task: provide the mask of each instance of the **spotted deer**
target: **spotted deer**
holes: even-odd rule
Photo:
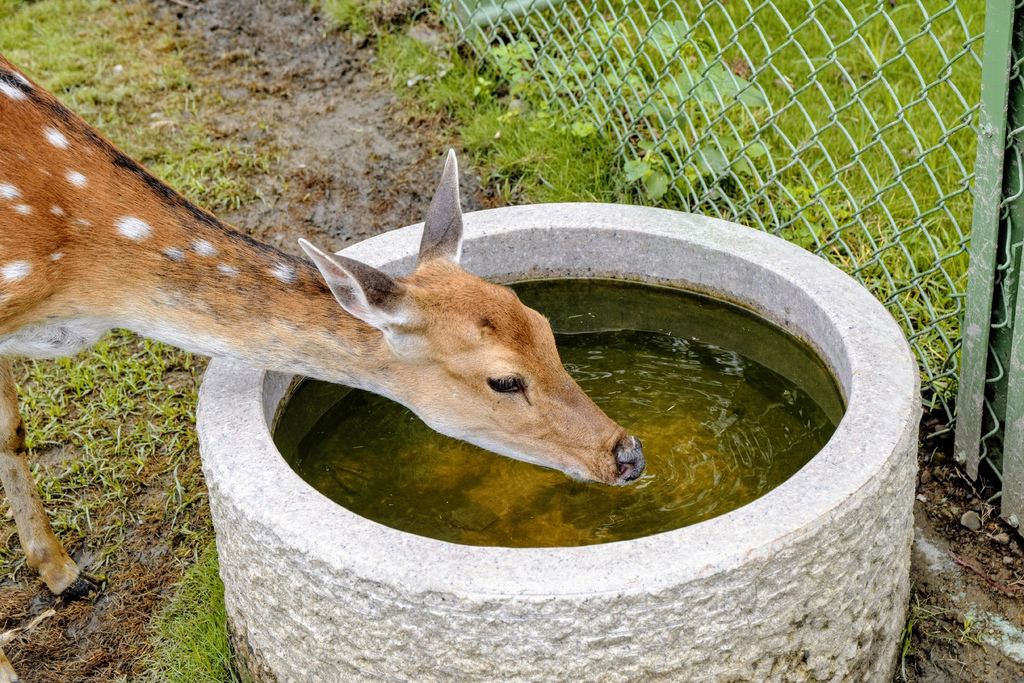
[[[344,256],[327,254],[302,239],[299,244],[312,261],[293,257],[237,231],[174,192],[0,56],[0,476],[28,562],[54,594],[73,597],[94,589],[53,533],[31,474],[10,357],[45,358],[72,354],[91,345],[110,328],[125,328],[196,353],[239,360],[256,367],[294,373],[377,392],[409,407],[432,428],[503,455],[557,469],[582,480],[621,485],[638,478],[644,466],[641,444],[603,413],[572,380],[560,362],[550,326],[543,316],[521,304],[512,290],[479,279],[459,267],[463,239],[456,158],[449,151],[440,184],[427,212],[415,272],[399,279]],[[0,683],[18,680],[9,662],[0,652]]]

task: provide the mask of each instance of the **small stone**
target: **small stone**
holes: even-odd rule
[[[1001,545],[1008,546],[1010,542],[1010,536],[1006,533],[999,533],[992,537],[995,542]]]
[[[961,525],[973,531],[979,531],[982,525],[980,517],[977,512],[972,510],[964,513],[960,518]]]
[[[928,503],[928,498],[924,495],[919,493],[916,497],[917,500],[923,503]]]
[[[424,24],[415,24],[408,29],[407,34],[412,39],[431,47],[435,47],[441,45],[444,40],[443,34],[436,30]]]
[[[928,469],[923,469],[920,475],[920,482],[922,485],[927,484],[932,481],[933,477],[932,472]]]
[[[1012,566],[1014,563],[1014,558],[1010,556],[1003,556],[1002,560],[1004,565],[1008,566]]]
[[[367,45],[368,41],[368,37],[366,34],[358,33],[353,33],[351,36],[351,40],[352,46],[356,49],[361,49]]]

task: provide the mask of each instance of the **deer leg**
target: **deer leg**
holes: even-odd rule
[[[5,655],[2,649],[0,649],[0,683],[17,683],[21,680],[14,670],[12,665]]]
[[[16,387],[8,358],[0,358],[0,479],[12,510],[21,544],[25,551],[28,565],[37,572],[52,593],[69,597],[76,597],[89,591],[93,586],[81,576],[78,566],[68,555],[52,531],[28,463],[25,441],[25,429],[18,408]],[[4,662],[0,661],[0,672]]]

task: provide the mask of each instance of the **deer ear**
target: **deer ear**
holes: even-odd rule
[[[370,266],[343,256],[327,254],[300,237],[299,244],[316,266],[336,299],[346,312],[376,328],[383,329],[408,322],[408,315],[403,306],[405,299],[405,287],[392,277]]]
[[[454,151],[449,150],[440,183],[428,210],[424,225],[417,265],[433,259],[442,258],[456,264],[460,262],[463,237],[463,226],[459,192],[457,160]]]

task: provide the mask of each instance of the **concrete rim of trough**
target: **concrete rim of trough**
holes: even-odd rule
[[[553,597],[579,595],[655,593],[677,584],[729,570],[754,559],[766,558],[835,518],[892,458],[905,457],[916,436],[920,407],[918,367],[902,332],[887,311],[859,284],[822,259],[768,234],[721,220],[651,208],[595,204],[560,204],[502,208],[465,214],[464,266],[471,272],[501,281],[546,275],[609,276],[681,284],[742,303],[810,343],[829,364],[847,401],[847,412],[829,443],[799,472],[769,494],[730,513],[684,528],[634,540],[588,546],[543,549],[463,546],[414,535],[369,521],[328,500],[293,473],[273,445],[268,422],[290,378],[222,360],[212,362],[202,385],[198,413],[202,458],[212,500],[248,501],[245,514],[307,560],[345,575],[367,576],[408,593],[437,592],[471,596]],[[341,252],[398,275],[411,271],[422,229],[419,224],[380,235]],[[666,240],[680,241],[687,247],[681,256],[656,248]],[[534,241],[527,269],[518,247],[521,238]],[[688,267],[687,276],[662,276]]]

